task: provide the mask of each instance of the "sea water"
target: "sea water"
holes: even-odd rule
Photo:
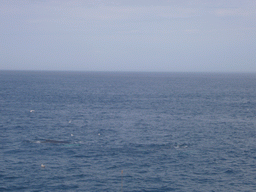
[[[256,191],[256,74],[192,73],[154,73],[86,72],[0,71],[0,191],[181,191]]]

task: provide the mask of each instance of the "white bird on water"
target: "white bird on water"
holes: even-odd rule
[[[41,168],[45,168],[45,165],[43,164],[41,164]]]

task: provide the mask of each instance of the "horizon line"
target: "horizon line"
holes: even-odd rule
[[[256,71],[136,71],[118,70],[114,71],[108,70],[104,71],[96,70],[42,70],[24,69],[0,69],[1,72],[7,71],[12,72],[70,72],[89,73],[208,73],[231,74],[256,74]]]

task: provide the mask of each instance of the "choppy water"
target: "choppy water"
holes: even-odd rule
[[[90,73],[68,72],[30,72],[0,71],[0,191],[181,191],[256,191],[256,74],[147,73]],[[45,168],[41,168],[41,164],[45,164]]]

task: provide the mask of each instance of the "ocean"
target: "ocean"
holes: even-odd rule
[[[0,71],[0,191],[120,191],[124,192],[135,191],[171,191],[186,192],[209,191],[213,192],[228,191],[256,191],[256,73],[139,73],[127,72],[61,72],[39,71]]]

